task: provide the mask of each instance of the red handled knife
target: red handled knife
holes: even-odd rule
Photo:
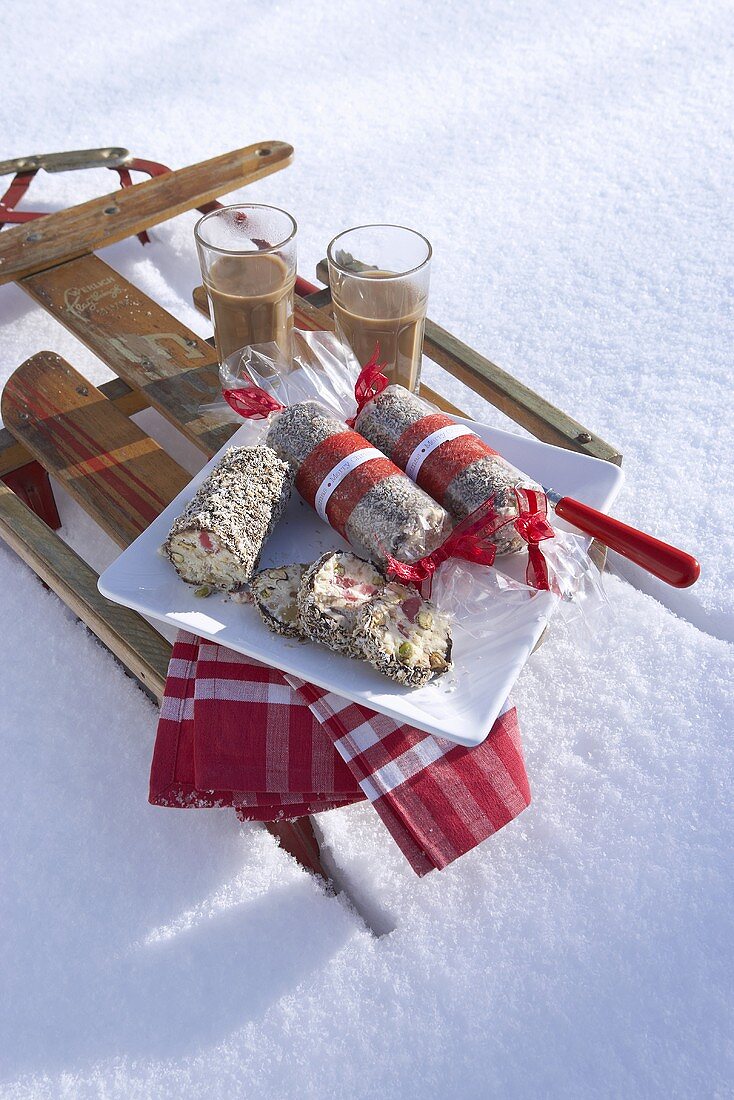
[[[694,584],[700,575],[700,564],[694,557],[679,548],[674,547],[570,497],[562,496],[553,490],[544,487],[544,491],[557,516],[563,519],[580,531],[591,536],[668,584],[678,588],[685,588]]]

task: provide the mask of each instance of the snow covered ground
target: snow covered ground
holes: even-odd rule
[[[536,2],[275,4],[222,0],[216,9],[167,0],[111,6],[92,0],[27,1],[19,18],[0,13],[0,157],[113,143],[177,167],[260,139],[281,138],[297,147],[294,166],[240,193],[292,209],[300,224],[300,272],[309,277],[335,231],[361,221],[388,220],[417,226],[435,243],[431,315],[621,448],[628,476],[618,514],[698,552],[704,572],[696,589],[674,595],[630,570],[608,582],[610,608],[588,653],[560,631],[535,655],[515,689],[535,803],[514,824],[448,870],[417,881],[369,807],[359,806],[320,818],[330,857],[364,913],[387,935],[375,939],[348,906],[327,896],[259,828],[239,827],[229,812],[174,813],[148,807],[145,790],[156,712],[94,640],[2,544],[0,747],[3,775],[0,929],[0,1095],[7,1097],[368,1097],[704,1097],[731,1095],[731,750],[734,619],[731,502],[732,401],[731,76],[734,15],[730,2]],[[114,245],[105,258],[200,332],[208,331],[189,304],[197,270],[191,234],[193,214],[158,229],[153,246]],[[52,347],[97,382],[106,369],[13,286],[0,288],[0,382],[31,352]],[[65,537],[100,569],[116,551],[71,501],[61,498]],[[110,189],[109,173],[47,177],[33,190],[50,208]],[[198,455],[149,413],[142,420],[194,470]],[[453,397],[477,413],[481,407],[454,384]]]

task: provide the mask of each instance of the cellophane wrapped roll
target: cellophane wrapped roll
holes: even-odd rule
[[[356,417],[355,428],[374,446],[382,451],[420,487],[443,506],[456,523],[474,513],[487,499],[493,498],[496,515],[511,518],[519,514],[515,487],[542,492],[541,487],[513,466],[468,428],[401,386],[389,385],[367,402]],[[497,553],[515,552],[526,546],[511,522],[496,531]]]
[[[267,435],[267,443],[295,471],[295,485],[302,497],[336,530],[347,540],[357,553],[385,568],[389,558],[411,564],[430,554],[441,545],[451,529],[451,521],[445,509],[407,477],[397,466],[359,434],[334,417],[317,402],[305,400],[275,413]]]

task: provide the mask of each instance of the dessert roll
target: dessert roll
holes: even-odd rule
[[[387,583],[383,590],[364,606],[358,616],[355,633],[355,639],[363,656],[375,669],[400,684],[419,688],[451,668],[452,642],[448,617],[440,612],[430,601],[422,599],[414,590],[397,583]]]
[[[359,558],[348,552],[333,551],[325,554],[309,567],[304,574],[298,599],[299,616],[303,631],[312,640],[320,642],[337,651],[355,657],[361,656],[360,647],[355,643],[354,634],[358,612],[384,588],[385,579],[371,562]]]
[[[248,582],[255,571],[263,546],[279,519],[289,499],[293,478],[290,467],[268,446],[231,448],[222,458],[198,490],[181,515],[174,521],[163,549],[181,578],[191,584],[231,591]]]

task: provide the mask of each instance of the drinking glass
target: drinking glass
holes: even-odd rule
[[[375,224],[356,227],[343,232],[333,239],[328,248],[329,277],[337,331],[341,339],[350,345],[361,366],[368,362],[379,342],[380,359],[388,364],[385,371],[390,380],[416,391],[419,385],[432,251],[430,243],[421,233],[401,226]]]
[[[265,205],[243,204],[218,208],[201,218],[195,228],[195,237],[203,279],[210,305],[218,354],[221,362],[234,352],[248,345],[276,342],[285,356],[290,359],[296,265],[296,221],[286,211]]]

